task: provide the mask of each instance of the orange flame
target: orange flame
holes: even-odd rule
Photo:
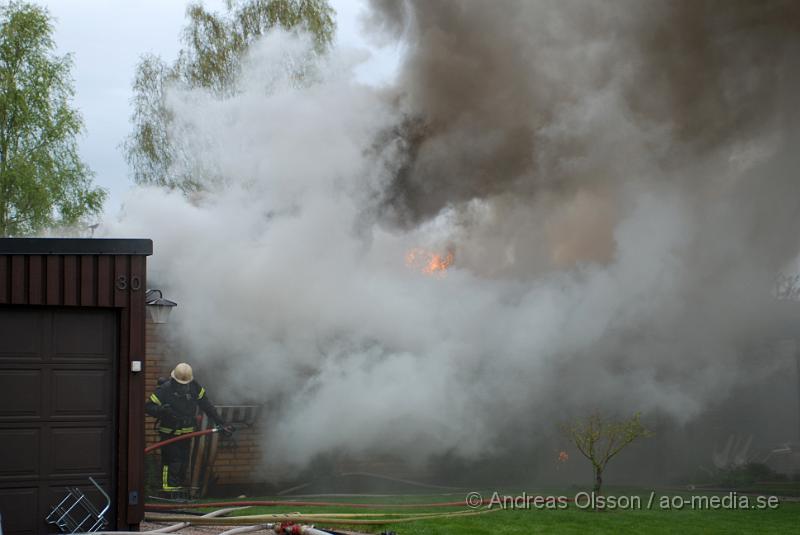
[[[445,256],[420,248],[415,248],[407,252],[405,257],[406,265],[413,269],[417,269],[428,275],[443,274],[454,263],[454,255],[452,251],[448,251]]]

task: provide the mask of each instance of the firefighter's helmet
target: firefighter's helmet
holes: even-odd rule
[[[187,384],[193,381],[193,373],[192,369],[190,365],[186,363],[178,363],[171,373],[171,377],[176,381],[181,384]]]

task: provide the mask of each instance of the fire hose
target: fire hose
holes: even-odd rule
[[[181,523],[155,532],[164,532],[182,528],[189,524],[215,526],[243,526],[224,532],[229,535],[237,534],[255,530],[262,526],[282,528],[282,533],[298,533],[310,535],[320,535],[326,533],[313,527],[299,524],[303,522],[351,525],[374,525],[391,524],[458,516],[472,516],[500,510],[487,508],[473,510],[448,512],[370,513],[268,514],[215,518],[219,514],[230,510],[217,511],[201,517],[163,513],[147,514],[146,520]],[[420,504],[375,504],[304,501],[261,500],[256,501],[217,502],[182,504],[181,508],[234,507],[238,508],[253,506],[342,506],[358,508],[412,508],[435,507],[455,507],[464,505],[464,501]],[[180,441],[219,432],[224,430],[217,427],[188,433],[153,444],[143,451],[149,453],[164,446]],[[167,511],[175,509],[173,504],[145,504],[145,511]]]
[[[457,507],[465,505],[465,500],[450,502],[427,503],[409,504],[380,504],[314,501],[265,500],[259,500],[257,501],[236,501],[181,504],[182,509],[214,507],[241,507],[258,506],[262,507],[275,506],[291,506],[295,507],[302,506],[365,508],[420,508],[443,507]],[[171,504],[148,504],[145,504],[145,510],[154,512],[174,509],[176,507]],[[488,503],[488,499],[483,501]]]
[[[270,530],[279,535],[331,535],[331,532],[318,529],[313,526],[294,524],[276,524],[269,523],[265,524],[238,527],[220,533],[219,535],[236,535],[255,531],[266,530]]]
[[[187,527],[197,520],[195,519],[184,521],[168,526],[148,531],[134,531],[128,532],[124,531],[106,532],[104,531],[96,532],[97,535],[132,535],[155,534],[162,534],[171,533]],[[211,518],[227,514],[236,510],[243,509],[239,507],[234,508],[227,508],[214,511],[206,514],[198,518]]]
[[[223,428],[215,427],[209,429],[182,434],[174,437],[151,445],[145,448],[144,453],[146,454],[170,444],[180,441],[192,438],[223,431]]]
[[[288,535],[331,535],[328,531],[318,529],[313,526],[302,525],[293,523],[287,523],[281,524],[269,523],[263,524],[237,527],[223,532],[219,535],[233,535],[266,529],[273,530],[277,533]],[[171,533],[190,526],[198,521],[197,517],[192,519],[168,526],[147,531],[125,532],[97,532],[97,535],[138,535],[149,534],[154,535]],[[198,518],[211,518],[225,515],[229,513],[244,508],[230,508],[217,510],[206,514]]]
[[[302,514],[298,513],[249,515],[232,517],[208,518],[187,517],[186,515],[152,514],[146,515],[146,520],[164,522],[178,522],[189,521],[196,525],[221,526],[226,526],[263,524],[268,522],[315,523],[350,525],[378,525],[402,523],[423,520],[429,520],[450,517],[461,517],[474,516],[502,510],[502,508],[485,508],[478,510],[425,513],[336,513]]]

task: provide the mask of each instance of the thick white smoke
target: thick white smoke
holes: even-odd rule
[[[797,253],[797,180],[790,180],[798,157],[789,150],[797,132],[791,115],[782,126],[760,126],[700,154],[674,142],[671,125],[633,113],[624,95],[629,71],[607,72],[600,81],[579,70],[615,58],[620,51],[593,41],[583,50],[581,35],[566,36],[541,53],[529,76],[556,71],[562,53],[575,76],[562,72],[548,86],[576,84],[556,107],[537,114],[534,101],[513,120],[535,126],[536,158],[542,171],[560,174],[551,189],[546,176],[538,176],[535,194],[514,179],[513,185],[470,196],[461,189],[446,203],[448,186],[460,178],[451,175],[427,186],[438,199],[417,214],[436,213],[397,225],[385,216],[387,194],[407,156],[403,140],[391,134],[411,113],[397,93],[358,84],[352,74],[355,55],[341,50],[298,70],[310,56],[307,41],[276,31],[252,49],[241,78],[241,93],[225,99],[176,89],[170,99],[186,161],[207,184],[207,191],[191,199],[153,187],[132,191],[121,217],[107,226],[109,235],[151,237],[156,245],[149,276],[180,304],[177,329],[188,361],[218,372],[216,398],[265,402],[273,407],[264,446],[272,464],[304,465],[320,453],[391,453],[416,462],[447,451],[472,459],[499,449],[509,435],[549,430],[563,416],[591,407],[666,413],[682,423],[696,417],[743,379],[770,373],[769,365],[749,366],[740,353],[755,320],[765,314],[776,270]],[[455,264],[442,275],[428,275],[405,265],[405,254],[415,246],[455,255]],[[490,133],[461,140],[458,153],[479,152],[504,140]],[[447,158],[446,145],[427,153],[426,158]]]

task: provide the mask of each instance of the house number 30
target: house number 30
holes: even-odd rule
[[[129,278],[123,275],[124,276],[119,276],[116,280],[116,288],[123,291],[129,289],[132,291],[137,291],[141,289],[141,280],[137,275],[133,275]]]

